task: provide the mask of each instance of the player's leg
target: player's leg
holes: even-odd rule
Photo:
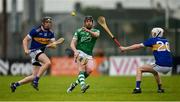
[[[153,74],[156,80],[158,88],[158,93],[164,93],[164,89],[162,88],[162,84],[161,79],[159,73],[167,74],[170,70],[171,72],[172,67],[163,67],[155,64],[154,63],[153,68],[155,72]]]
[[[91,74],[94,69],[94,64],[93,59],[88,59],[88,61],[86,65],[84,76],[85,76],[85,79]],[[78,78],[75,82],[75,85],[78,85],[80,82]]]
[[[39,70],[39,66],[33,66],[34,68],[33,67],[33,71],[32,75],[29,76],[24,78],[25,79],[23,79],[17,82],[21,85],[25,84],[31,82],[32,82],[32,81],[35,77],[37,74]]]
[[[84,76],[85,72],[85,68],[86,66],[82,64],[81,63],[78,59],[76,63],[77,63],[77,66],[79,70],[79,72],[77,80],[75,82],[71,83],[70,87],[67,89],[67,93],[71,93],[78,84],[85,84],[84,79],[85,81],[85,74]]]
[[[89,59],[87,64],[86,65],[85,69],[86,67],[84,75],[86,79],[93,71],[94,69],[95,68],[93,59]],[[88,84],[81,87],[81,92],[83,93],[87,92],[86,91],[90,86]]]
[[[154,71],[153,66],[148,64],[142,66],[138,68],[137,67],[136,74],[136,87],[133,91],[133,93],[141,93],[141,86],[140,88],[142,77],[142,73],[145,72],[149,72],[153,73]]]
[[[159,93],[163,93],[164,91],[165,90],[161,88],[162,86],[161,79],[159,74],[155,69],[154,71],[155,66],[154,65],[150,65],[146,64],[148,65],[144,65],[137,69],[136,82],[136,87],[133,92],[134,93],[141,93],[140,82],[141,84],[142,74],[144,72],[149,72],[153,74],[157,83],[158,87],[158,91]]]
[[[81,91],[82,93],[86,92],[86,91],[89,87],[89,85],[85,83],[85,79],[87,76],[86,70],[87,66],[86,67],[87,64],[84,65],[80,63],[79,66],[79,72],[80,70],[78,77],[79,83],[81,86]]]
[[[43,54],[39,55],[38,60],[42,63],[44,64],[40,67],[40,69],[38,73],[37,72],[37,77],[41,77],[46,70],[50,67],[51,63],[50,59],[49,59],[45,53],[41,53]]]
[[[154,77],[156,81],[158,88],[158,93],[164,93],[164,89],[162,88],[162,84],[161,79],[159,73],[155,71],[156,72],[153,72]]]
[[[35,77],[37,74],[39,70],[39,66],[33,66],[34,68],[33,67],[32,75],[28,76],[21,80],[17,82],[13,83],[12,82],[10,87],[12,92],[15,92],[16,88],[20,86],[21,85],[23,85],[27,83],[32,82],[32,81]]]
[[[34,88],[38,90],[38,82],[40,78],[46,70],[50,67],[51,64],[50,59],[45,55],[47,54],[41,53],[38,57],[38,62],[39,60],[42,64],[42,65],[39,70],[36,77],[34,79],[32,84]]]
[[[86,79],[93,71],[95,67],[93,59],[89,59],[87,64],[86,73],[86,77],[85,75]]]
[[[90,86],[85,84],[85,80],[88,76],[89,75],[86,71],[87,68],[86,68],[88,64],[89,60],[87,63],[84,64],[80,62],[82,61],[78,60],[77,59],[77,63],[79,71],[78,77],[76,81],[72,83],[71,84],[69,88],[67,90],[68,93],[72,92],[75,87],[79,84],[81,85],[81,90],[83,94],[89,87]]]

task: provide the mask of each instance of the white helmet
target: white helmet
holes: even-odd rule
[[[165,31],[161,28],[156,27],[151,30],[152,37],[162,37],[164,32]]]

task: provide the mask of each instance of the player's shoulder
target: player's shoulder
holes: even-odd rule
[[[159,41],[168,41],[166,38],[162,37],[157,37],[155,38],[154,39],[154,40]]]
[[[168,39],[167,39],[163,37],[162,37],[158,39],[158,41],[167,42],[169,42]]]
[[[149,38],[144,41],[144,45],[151,45],[156,43],[157,39],[155,38]]]
[[[153,38],[148,38],[148,40],[156,41],[159,40],[166,40],[166,38],[158,37],[151,37]]]
[[[38,32],[40,32],[42,30],[40,26],[36,27],[38,26],[33,26],[35,27],[32,27],[31,31]]]
[[[146,39],[146,41],[155,41],[157,39],[155,38],[150,38]]]
[[[168,40],[164,37],[157,37],[157,39],[166,40]]]
[[[154,38],[150,38],[146,40],[149,42],[155,42],[160,41],[167,42],[169,41],[165,38],[161,37],[156,37]]]
[[[82,30],[82,28],[79,28],[75,31],[77,32],[81,32]]]

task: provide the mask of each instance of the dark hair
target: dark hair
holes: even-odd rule
[[[167,35],[169,32],[168,28],[164,27],[162,29],[164,30],[163,35]]]

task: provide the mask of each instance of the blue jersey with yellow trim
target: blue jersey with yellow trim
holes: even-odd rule
[[[160,66],[172,67],[172,58],[170,50],[169,43],[167,40],[167,39],[161,37],[158,37],[154,38],[150,38],[143,43],[145,45],[143,46],[151,47],[153,51],[153,54],[155,58],[156,63],[155,61],[155,63]]]
[[[34,28],[29,32],[28,37],[31,38],[31,42],[30,49],[38,49],[42,47],[47,45],[50,41],[50,40],[54,39],[52,40],[55,40],[54,35],[54,33],[52,31],[48,30],[42,30],[41,26],[40,26],[36,28]],[[45,49],[40,49],[43,50]]]

